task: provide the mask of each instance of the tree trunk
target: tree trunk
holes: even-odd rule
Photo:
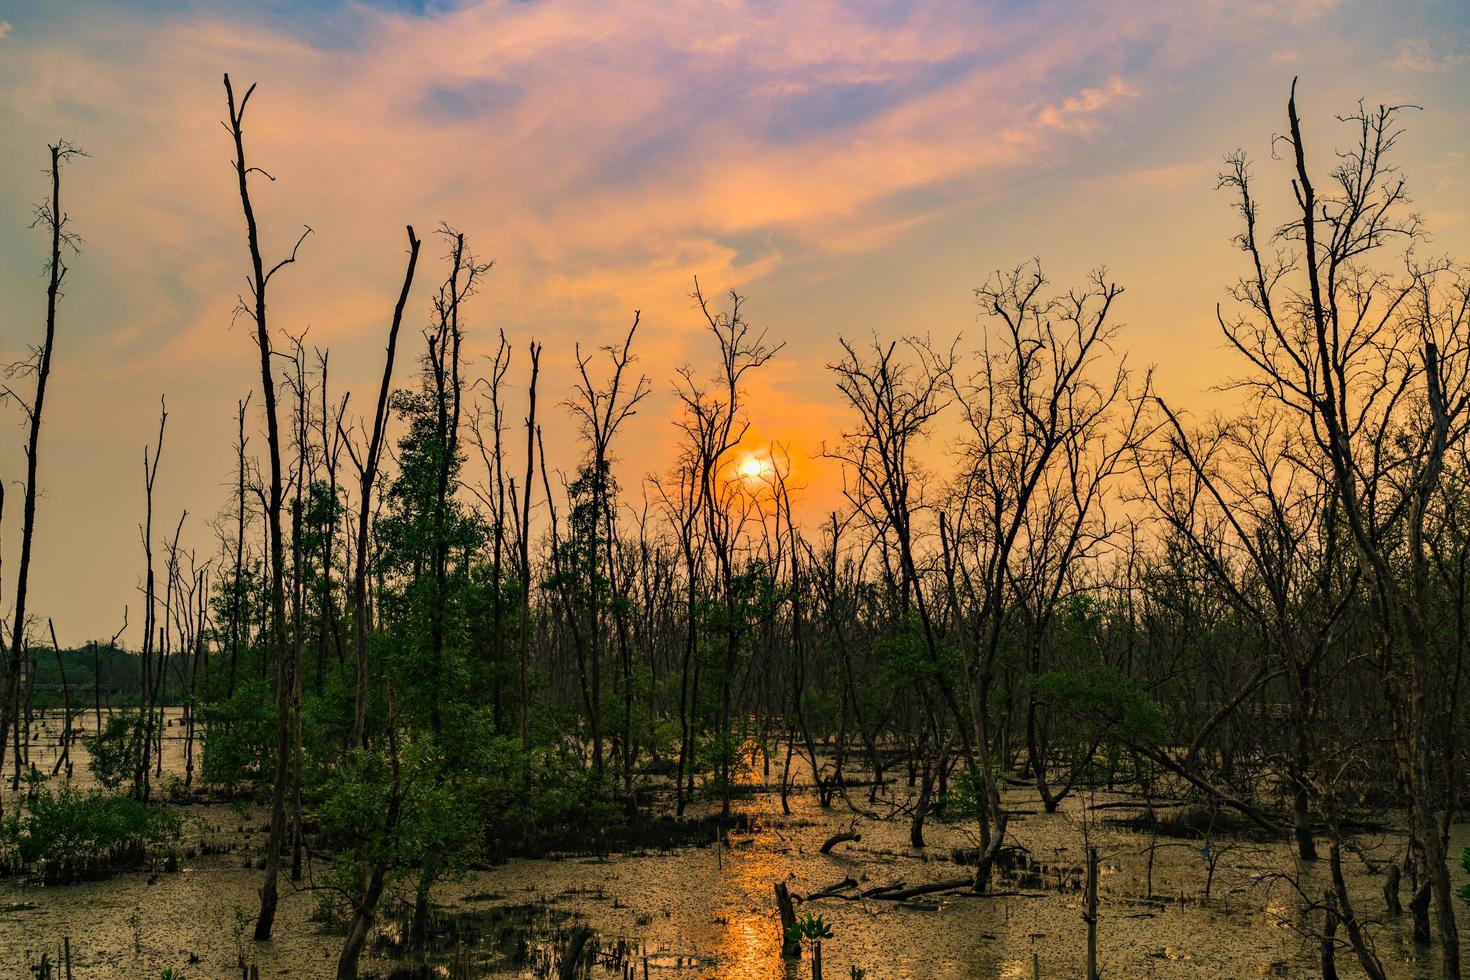
[[[29,422],[26,455],[26,479],[22,507],[21,547],[11,625],[12,631],[3,702],[0,706],[0,771],[3,767],[8,725],[20,726],[18,689],[27,623],[28,584],[36,518],[38,453],[45,398],[51,367],[54,345],[57,307],[66,269],[61,259],[65,218],[61,205],[59,168],[72,152],[65,143],[49,146],[51,162],[51,198],[42,215],[51,233],[45,336],[37,356],[35,397],[28,409]],[[16,762],[19,771],[19,749],[17,745]]]
[[[796,921],[793,905],[785,882],[777,882],[774,887],[779,914],[782,933],[781,955],[786,958],[799,958],[801,954],[800,940],[794,936]]]

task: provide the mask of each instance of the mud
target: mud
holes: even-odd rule
[[[908,819],[867,820],[842,803],[823,810],[812,792],[795,792],[786,816],[773,786],[739,802],[745,821],[716,844],[704,826],[673,846],[583,847],[543,858],[513,858],[436,887],[430,935],[418,945],[406,940],[412,894],[389,900],[364,957],[365,977],[555,977],[565,945],[581,926],[592,930],[584,952],[592,976],[766,980],[809,975],[809,962],[783,961],[772,886],[781,880],[800,898],[851,877],[859,886],[797,907],[821,914],[834,930],[823,949],[826,977],[848,978],[850,966],[867,969],[867,977],[1032,977],[1074,977],[1086,956],[1080,871],[1089,842],[1101,850],[1099,954],[1105,975],[1118,977],[1318,976],[1317,943],[1302,915],[1303,895],[1320,896],[1327,880],[1325,861],[1301,866],[1288,843],[1265,842],[1182,817],[1169,836],[1130,819],[1126,795],[1096,792],[1072,795],[1055,815],[1040,812],[1033,792],[1008,790],[1013,845],[990,897],[943,892],[900,903],[860,897],[861,891],[902,881],[908,887],[965,876],[967,867],[954,861],[979,844],[971,826],[930,822],[923,851],[908,846]],[[310,861],[302,882],[285,883],[273,941],[250,942],[266,816],[259,807],[182,805],[187,824],[177,872],[159,862],[101,881],[48,889],[16,879],[0,880],[0,977],[30,977],[27,964],[70,937],[75,974],[89,979],[156,977],[167,967],[184,978],[241,976],[240,963],[258,964],[263,977],[331,977],[342,936],[320,913],[324,893],[311,885],[320,862]],[[1346,865],[1351,890],[1392,976],[1427,980],[1438,975],[1434,950],[1413,944],[1408,916],[1382,922],[1385,867],[1403,851],[1403,835],[1388,831],[1359,837]],[[898,814],[908,791],[900,782],[874,806]],[[824,855],[818,849],[831,834],[852,829],[863,836]],[[1470,824],[1454,827],[1451,854],[1470,845]],[[1337,959],[1343,977],[1360,976],[1350,953]],[[165,759],[170,768],[181,760],[182,744]]]

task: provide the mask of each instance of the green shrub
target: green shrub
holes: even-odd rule
[[[426,733],[405,738],[400,746],[399,777],[395,787],[390,757],[380,750],[354,753],[345,763],[330,772],[319,788],[319,803],[311,813],[324,845],[336,854],[327,877],[337,892],[357,902],[371,870],[380,867],[391,885],[413,872],[452,876],[474,857],[483,835],[469,781],[464,772],[452,774],[438,742]],[[387,822],[395,790],[399,798],[396,824]]]
[[[133,780],[141,762],[143,718],[141,714],[124,711],[108,716],[100,732],[93,736],[84,736],[82,740],[89,754],[88,767],[100,784],[112,791]]]
[[[240,680],[233,697],[207,707],[202,711],[204,748],[201,777],[206,784],[234,789],[241,782],[268,782],[274,775],[275,727],[274,696],[269,683],[258,678]]]
[[[68,883],[100,876],[119,863],[143,860],[150,849],[178,839],[182,820],[172,812],[98,790],[83,792],[68,786],[57,790],[40,788],[0,819],[0,863],[8,872],[32,874],[49,884]]]
[[[1141,681],[1109,666],[1094,665],[1078,668],[1064,668],[1046,672],[1031,679],[1032,687],[1040,701],[1056,711],[1063,712],[1080,720],[1098,736],[1123,743],[1152,743],[1163,737],[1166,728],[1163,708],[1152,699]]]

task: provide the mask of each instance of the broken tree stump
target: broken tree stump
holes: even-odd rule
[[[1401,873],[1399,865],[1395,863],[1389,867],[1383,889],[1386,909],[1388,914],[1395,917],[1401,915],[1402,911],[1400,896],[1400,889]]]
[[[592,930],[586,926],[578,926],[573,930],[568,939],[566,948],[563,954],[558,972],[559,980],[574,980],[578,975],[583,952],[592,934]]]
[[[796,921],[792,901],[785,882],[777,882],[774,887],[782,931],[782,956],[788,958],[799,958],[801,954],[800,942],[795,933]]]

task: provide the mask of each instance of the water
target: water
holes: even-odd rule
[[[724,842],[620,854],[512,860],[435,888],[435,924],[423,949],[405,949],[409,894],[390,899],[364,959],[363,974],[384,977],[553,977],[563,948],[578,926],[593,930],[587,949],[592,976],[771,980],[809,975],[809,962],[782,961],[773,885],[783,880],[800,897],[850,877],[864,889],[900,881],[910,886],[964,876],[951,852],[977,845],[972,826],[929,823],[923,852],[908,847],[907,787],[900,783],[872,806],[894,820],[862,818],[840,802],[824,811],[811,793],[796,793],[785,816],[773,787],[739,803],[752,822]],[[1128,812],[1093,806],[1125,801],[1117,793],[1073,794],[1056,814],[1043,814],[1032,792],[1012,788],[1010,841],[1022,848],[989,897],[943,894],[903,903],[834,897],[797,907],[823,915],[835,934],[823,946],[826,977],[846,980],[851,966],[866,968],[868,977],[1031,977],[1033,956],[1043,977],[1074,977],[1083,971],[1086,937],[1079,874],[1088,841],[1101,851],[1099,954],[1104,974],[1120,978],[1310,976],[1318,974],[1316,941],[1301,928],[1301,894],[1319,896],[1326,883],[1326,862],[1299,868],[1290,846],[1237,836],[1154,838],[1151,896],[1147,885],[1151,836],[1107,821]],[[259,962],[262,976],[331,977],[342,936],[314,917],[322,895],[308,884],[285,882],[273,942],[250,942],[267,817],[261,808],[195,804],[184,808],[188,819],[179,872],[143,868],[103,881],[52,889],[0,880],[0,976],[25,976],[26,951],[52,950],[69,935],[78,975],[97,979],[154,976],[169,967],[189,978],[240,976],[238,961]],[[1345,856],[1350,887],[1363,914],[1382,911],[1382,870],[1403,848],[1401,834],[1359,838],[1363,856]],[[1434,951],[1413,946],[1405,917],[1373,927],[1380,954],[1394,977],[1436,977]],[[817,852],[828,835],[851,828],[863,836],[825,856]],[[1458,825],[1450,842],[1453,855],[1470,843],[1470,826]],[[182,766],[182,739],[170,742],[165,767]],[[1337,959],[1343,977],[1360,975],[1346,950]]]

